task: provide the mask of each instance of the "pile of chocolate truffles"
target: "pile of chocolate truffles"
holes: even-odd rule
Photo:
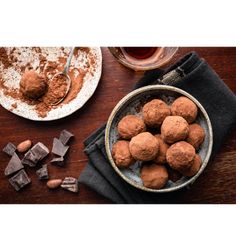
[[[50,152],[48,148],[41,142],[36,143],[32,148],[32,142],[29,140],[25,140],[17,145],[17,148],[14,144],[10,142],[3,148],[3,152],[10,156],[11,158],[5,170],[5,176],[9,177],[9,181],[16,191],[18,191],[27,185],[31,183],[31,179],[28,176],[24,168],[26,165],[32,168],[37,166],[44,158],[48,156]],[[48,180],[47,185],[49,189],[54,189],[60,186],[72,192],[78,192],[78,182],[76,178],[70,177],[66,177],[64,180],[60,179],[49,179],[49,175],[48,171],[47,164],[43,164],[40,168],[36,170],[36,174],[39,180]],[[53,145],[51,153],[55,156],[50,162],[55,165],[64,166],[65,162],[65,156],[69,148],[68,143],[74,135],[67,130],[63,130],[60,134],[59,139],[55,138],[53,140]],[[19,155],[23,155],[23,159],[20,159]]]
[[[203,142],[205,137],[204,129],[198,124],[194,123],[198,114],[198,110],[196,104],[186,97],[182,96],[174,100],[170,106],[160,99],[154,99],[145,104],[142,109],[142,118],[131,114],[124,117],[119,121],[117,129],[120,138],[112,147],[112,154],[114,161],[119,168],[127,168],[132,165],[137,161],[141,162],[140,176],[145,187],[155,189],[160,189],[164,187],[169,179],[174,182],[179,180],[182,176],[192,177],[199,171],[202,161],[201,157],[196,153]]]

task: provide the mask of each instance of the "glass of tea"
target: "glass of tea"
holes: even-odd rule
[[[168,62],[174,55],[178,49],[177,47],[109,47],[110,52],[111,52],[116,59],[122,64],[136,71],[143,70],[149,70],[157,68],[162,66]]]

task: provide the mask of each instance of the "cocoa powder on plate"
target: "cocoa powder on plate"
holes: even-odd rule
[[[10,66],[11,66],[11,61],[10,57],[8,57],[7,53],[5,49],[6,48],[1,47],[0,50],[0,60],[6,69],[7,68]]]
[[[66,104],[76,98],[83,85],[83,81],[86,74],[89,70],[91,66],[92,68],[96,62],[90,53],[90,48],[81,48],[80,50],[87,52],[87,60],[90,62],[83,69],[71,67],[69,71],[69,74],[71,78],[71,87],[69,92],[64,101],[56,106],[50,105],[61,98],[65,94],[67,86],[66,80],[60,79],[59,78],[53,81],[50,80],[55,74],[63,70],[64,66],[66,62],[67,56],[59,56],[58,61],[59,62],[47,60],[45,56],[41,54],[41,50],[38,48],[32,48],[32,50],[37,51],[40,61],[40,65],[36,68],[47,78],[48,82],[48,90],[45,95],[40,98],[36,100],[31,99],[24,96],[18,89],[5,86],[4,82],[1,78],[1,73],[0,76],[0,87],[6,96],[10,96],[16,100],[20,100],[30,105],[34,105],[39,117],[46,117],[48,112],[53,109],[64,104]],[[11,61],[11,57],[13,58],[13,55],[11,54],[15,49],[8,55],[5,48],[0,48],[0,60],[6,69],[11,66],[16,67],[22,76],[24,71],[29,69],[33,69],[33,64],[29,63],[17,67],[17,63],[12,65]],[[12,109],[17,108],[17,105],[13,104]],[[79,54],[78,49],[75,52],[75,56]],[[89,72],[93,75],[92,71]],[[14,57],[17,58],[18,55]]]
[[[65,96],[67,89],[67,80],[65,76],[61,75],[58,75],[52,79],[48,81],[48,90],[44,96],[43,95],[42,101],[46,104],[51,105],[49,104],[53,104],[57,102]]]

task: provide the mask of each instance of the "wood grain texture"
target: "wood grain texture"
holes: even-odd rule
[[[78,177],[85,166],[87,162],[87,158],[83,151],[83,140],[93,131],[105,122],[113,108],[119,100],[131,90],[134,85],[142,75],[142,72],[135,72],[126,68],[118,63],[109,52],[107,48],[102,48],[103,56],[103,68],[102,77],[98,87],[93,96],[84,107],[67,118],[51,122],[35,122],[20,118],[0,107],[0,150],[4,147],[6,143],[10,141],[17,144],[26,139],[31,139],[34,143],[41,141],[51,149],[53,137],[58,137],[61,130],[67,129],[75,134],[75,139],[71,142],[71,146],[65,168],[49,165],[49,171],[51,178],[62,178],[66,176]],[[172,194],[169,201],[171,203],[236,203],[236,131],[232,130],[218,154],[212,158],[206,169],[196,182],[190,188],[183,191]],[[35,169],[25,168],[33,182],[20,192],[16,192],[10,185],[7,179],[4,175],[4,170],[10,158],[0,151],[0,203],[99,203],[109,203],[111,202],[85,186],[80,186],[80,194],[73,194],[62,189],[50,190],[48,189],[45,182],[37,180]],[[194,50],[201,56],[205,58],[234,93],[236,93],[236,48],[180,48],[177,53],[169,64],[172,63],[189,51]],[[46,163],[53,157],[49,156],[45,161]]]

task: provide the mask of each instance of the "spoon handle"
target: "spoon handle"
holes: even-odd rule
[[[75,48],[76,47],[72,47],[69,55],[65,66],[63,72],[63,74],[67,74],[68,73],[71,61],[71,59],[72,59]]]

